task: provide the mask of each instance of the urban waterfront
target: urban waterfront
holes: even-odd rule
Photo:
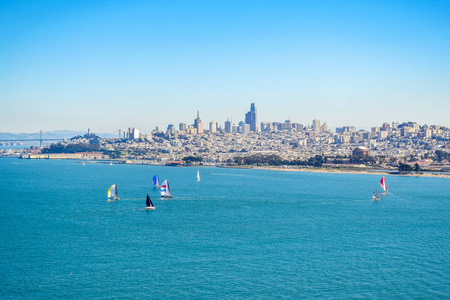
[[[450,296],[450,235],[449,231],[450,195],[450,179],[386,175],[389,193],[378,202],[371,201],[373,187],[379,188],[380,175],[336,174],[202,167],[198,168],[116,164],[83,164],[70,160],[23,160],[4,158],[0,160],[0,191],[3,207],[1,211],[1,298],[73,298],[84,299],[135,298],[233,298],[430,298],[441,299]],[[160,201],[158,191],[151,186],[151,177],[158,174],[162,181],[168,178],[174,199]],[[105,196],[108,186],[118,184],[120,201],[108,202]],[[149,192],[157,209],[150,212],[144,210],[145,196]],[[196,181],[196,170],[200,170],[201,181]]]

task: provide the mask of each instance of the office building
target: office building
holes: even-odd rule
[[[251,103],[250,111],[246,113],[245,118],[245,124],[249,124],[250,126],[250,131],[255,132],[259,132],[258,125],[257,111],[256,108],[255,103]]]
[[[316,119],[315,118],[312,122],[312,127],[313,131],[319,132],[320,130],[320,120]]]
[[[210,129],[209,127],[210,132],[214,133],[217,132],[217,122],[213,121],[211,122],[210,123],[210,127],[209,125]]]
[[[231,122],[228,118],[227,121],[225,123],[225,132],[227,133],[231,133]]]
[[[198,135],[199,134],[203,133],[204,129],[204,127],[203,123],[200,118],[199,115],[199,110],[197,113],[197,117],[194,121],[194,128],[198,129],[197,130]]]

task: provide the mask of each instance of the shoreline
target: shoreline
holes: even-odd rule
[[[400,174],[398,173],[394,174],[388,171],[379,171],[357,170],[340,170],[334,169],[332,170],[320,168],[321,169],[312,169],[308,168],[302,169],[287,168],[279,167],[263,167],[257,166],[255,167],[249,167],[251,168],[265,170],[281,171],[302,172],[322,173],[337,174],[351,174],[374,175],[383,175],[409,177],[423,177],[446,178],[450,178],[450,173],[446,174],[437,174],[427,173],[417,174],[413,173],[409,174]]]

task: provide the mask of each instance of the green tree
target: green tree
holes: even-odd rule
[[[410,165],[406,164],[400,163],[398,167],[400,173],[405,174],[410,173],[413,169]]]
[[[439,150],[435,150],[435,153],[439,162],[440,162],[445,159],[448,159],[450,157],[450,153],[444,152],[446,151]]]

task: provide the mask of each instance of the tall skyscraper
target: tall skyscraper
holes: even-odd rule
[[[186,132],[187,126],[186,128],[186,123],[183,122],[179,124],[179,130],[183,132]]]
[[[204,129],[204,127],[203,123],[200,118],[199,115],[199,110],[197,113],[197,117],[194,121],[194,128],[198,129],[197,130],[198,135],[199,134],[203,133]]]
[[[257,132],[259,132],[257,115],[257,111],[256,108],[255,103],[251,103],[250,111],[246,113],[245,118],[245,124],[249,124],[250,126],[250,131]]]
[[[231,133],[231,123],[229,119],[227,119],[227,121],[225,123],[225,132],[227,133]]]
[[[313,130],[319,132],[320,130],[320,120],[316,119],[315,118],[312,122],[313,128]]]
[[[214,119],[211,123],[210,121],[210,132],[214,133],[217,132],[217,122],[214,121]]]

